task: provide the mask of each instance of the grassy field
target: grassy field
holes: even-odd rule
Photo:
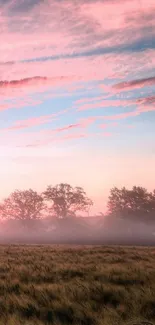
[[[136,320],[144,320],[155,321],[155,248],[113,247],[99,247],[36,246],[0,246],[0,324],[15,325],[32,325],[51,324],[108,325],[126,324]]]

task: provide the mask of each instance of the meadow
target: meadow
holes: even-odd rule
[[[44,325],[42,324],[68,325],[72,324],[79,325],[120,325],[147,320],[151,322],[155,322],[155,247],[87,246],[25,245],[21,246],[15,245],[0,245],[0,324],[13,325]]]

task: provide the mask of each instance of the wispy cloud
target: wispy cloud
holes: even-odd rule
[[[142,88],[146,86],[150,86],[155,85],[155,77],[148,77],[150,78],[145,78],[134,80],[123,82],[117,84],[113,86],[115,89],[124,90],[130,90],[138,88]]]
[[[54,114],[50,114],[52,115],[38,117],[34,118],[31,118],[26,120],[18,121],[12,126],[5,129],[5,131],[10,130],[17,130],[24,129],[36,126],[50,122],[55,120]]]
[[[118,100],[116,99],[110,100],[106,100],[107,99],[97,102],[94,100],[94,103],[86,104],[82,105],[78,107],[78,111],[88,110],[92,109],[113,107],[125,107],[133,105],[134,101],[130,100],[126,101],[128,100],[120,100],[122,99]]]
[[[31,0],[19,2],[12,0],[0,0],[1,45],[0,52],[0,94],[1,98],[0,109],[2,115],[6,110],[41,105],[47,100],[52,100],[53,92],[56,94],[58,90],[65,94],[67,90],[70,95],[77,95],[78,88],[88,89],[88,83],[92,81],[97,94],[89,97],[75,99],[68,107],[66,111],[76,115],[76,119],[71,118],[67,126],[63,121],[64,108],[59,118],[62,119],[62,127],[50,130],[56,134],[70,130],[91,127],[97,121],[126,119],[130,117],[137,118],[142,112],[154,111],[154,95],[146,92],[141,92],[141,89],[155,86],[155,78],[153,74],[155,67],[155,28],[154,13],[155,5],[154,0],[125,0],[83,1],[63,0],[59,2],[55,0],[49,1]],[[30,114],[28,118],[22,118],[5,129],[9,132],[27,129],[46,124],[59,117],[53,113],[54,107],[51,114],[44,115],[40,110],[40,116],[34,117]],[[136,91],[140,93],[134,97],[132,92],[130,97],[124,94],[125,91]],[[91,110],[101,112],[92,117]],[[104,128],[104,121],[102,127]]]
[[[36,77],[25,78],[18,80],[2,81],[1,79],[0,84],[0,90],[6,89],[11,88],[9,89],[18,88],[33,87],[33,86],[37,87],[40,86],[42,87],[48,85],[54,85],[58,83],[58,84],[69,79],[68,77],[64,77],[62,76],[60,77],[50,78],[38,76],[34,76]]]
[[[30,78],[26,78],[18,80],[4,81],[0,81],[0,88],[4,88],[9,87],[7,88],[18,87],[29,86],[30,84],[30,86],[34,84],[47,82],[49,80],[45,77],[41,77],[35,76],[37,77]]]
[[[125,119],[129,117],[134,117],[139,115],[140,113],[136,111],[132,111],[130,112],[129,112],[118,114],[106,116],[103,118],[106,120],[116,120]]]
[[[60,111],[59,112],[43,116],[31,118],[23,120],[16,121],[16,123],[9,127],[4,129],[1,130],[3,131],[20,130],[30,128],[36,126],[40,126],[38,125],[49,123],[49,122],[57,120],[60,116],[66,113],[68,113],[69,109],[64,110]],[[59,132],[58,131],[60,132],[66,129],[68,129],[80,126],[80,124],[74,124],[66,127],[60,128],[55,131]]]

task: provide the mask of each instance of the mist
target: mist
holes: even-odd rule
[[[73,187],[68,184],[63,183],[53,186],[49,185],[44,192],[39,193],[31,189],[27,190],[16,190],[7,198],[0,203],[0,243],[43,244],[95,244],[103,244],[107,245],[111,244],[118,245],[155,245],[155,191],[151,192],[142,187],[135,186],[131,189],[124,188],[119,189],[115,187],[110,190],[107,206],[107,213],[101,213],[97,216],[90,215],[91,207],[93,206],[93,202],[87,195],[83,188],[79,187]]]
[[[95,217],[79,217],[62,219],[54,220],[49,220],[49,218],[45,218],[36,223],[34,228],[23,227],[20,221],[13,220],[1,221],[0,226],[0,244],[66,244],[89,245],[98,245],[102,244],[107,245],[141,245],[139,246],[148,245],[155,245],[155,237],[153,229],[154,224],[147,225],[143,223],[132,221],[125,221],[121,219],[116,221],[107,220],[107,217]]]

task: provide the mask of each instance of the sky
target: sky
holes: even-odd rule
[[[47,185],[55,185],[61,182],[66,182],[74,186],[82,186],[94,203],[92,213],[97,213],[106,209],[106,203],[110,188],[125,186],[129,188],[135,185],[145,186],[151,191],[155,186],[155,127],[155,21],[154,17],[155,7],[155,0],[43,0],[0,0],[0,178],[1,182],[0,193],[0,199],[6,197],[16,189],[27,189],[32,188],[40,192],[45,190]]]

